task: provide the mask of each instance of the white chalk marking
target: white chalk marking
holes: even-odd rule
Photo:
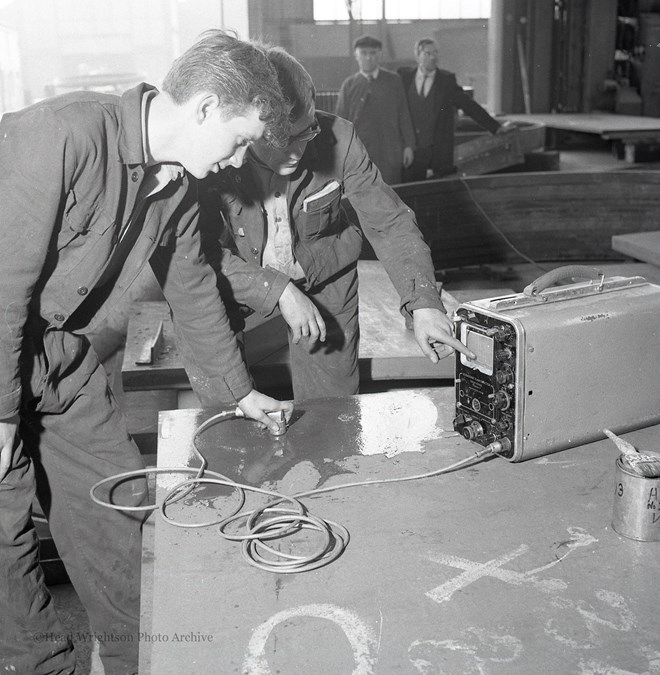
[[[648,660],[649,664],[649,673],[655,675],[660,674],[660,652],[653,648],[642,646],[641,650],[642,652]]]
[[[474,634],[480,641],[483,646],[490,647],[492,651],[495,655],[488,660],[497,663],[505,663],[512,662],[518,659],[523,651],[523,646],[521,641],[514,636],[508,634],[502,635],[488,633],[482,629],[472,628],[467,631]],[[499,653],[509,651],[510,655],[495,656]]]
[[[580,671],[579,670],[580,675],[638,675],[636,672],[625,670],[600,663],[593,660],[590,660],[586,662],[581,661],[579,665]]]
[[[425,594],[438,603],[449,600],[453,593],[486,576],[490,576],[515,585],[529,584],[545,593],[553,593],[567,589],[567,583],[559,579],[539,579],[536,575],[554,566],[563,560],[571,553],[578,548],[590,545],[599,541],[580,527],[569,527],[568,531],[572,538],[566,545],[568,550],[563,556],[544,566],[522,573],[499,569],[505,564],[529,551],[529,546],[522,545],[515,551],[485,563],[478,563],[454,556],[438,555],[431,555],[429,560],[465,570],[463,574],[430,591]]]
[[[454,593],[466,587],[479,579],[486,577],[493,577],[510,584],[517,585],[530,584],[542,592],[551,594],[566,589],[567,585],[564,581],[557,579],[551,579],[541,580],[529,573],[521,573],[513,571],[500,569],[505,564],[526,553],[530,548],[522,544],[517,550],[484,563],[479,563],[453,556],[439,555],[432,555],[429,560],[465,570],[462,574],[426,593],[426,595],[436,602],[441,603],[449,600]]]
[[[589,628],[591,628],[596,624],[604,626],[613,630],[628,632],[634,628],[635,624],[635,616],[629,608],[624,598],[618,594],[607,590],[601,589],[596,592],[597,598],[610,607],[618,612],[620,620],[616,622],[599,617],[595,612],[578,605],[576,609],[584,618]]]
[[[571,540],[566,545],[568,550],[564,555],[548,564],[530,571],[528,574],[536,574],[551,568],[562,561],[577,548],[591,545],[592,543],[596,543],[599,541],[583,529],[578,527],[569,527],[568,531],[571,536]]]
[[[560,634],[554,626],[554,619],[549,620],[545,625],[544,632],[562,644],[577,649],[593,649],[598,635],[598,627],[605,627],[615,631],[628,632],[633,630],[636,624],[636,618],[623,597],[616,593],[602,589],[596,591],[596,597],[618,613],[619,621],[605,619],[598,615],[592,606],[582,601],[577,602],[567,599],[554,598],[552,604],[562,610],[574,610],[584,619],[588,635],[585,642],[580,643],[573,639]],[[660,672],[659,668],[656,672]]]
[[[265,656],[265,646],[271,632],[279,624],[295,617],[310,617],[330,620],[340,627],[350,643],[356,665],[352,675],[372,675],[374,671],[377,653],[377,637],[374,630],[355,613],[349,610],[330,604],[311,604],[281,611],[274,615],[254,630],[247,649],[242,671],[251,675],[270,675],[271,671]]]
[[[476,659],[476,651],[474,647],[462,644],[454,640],[445,640],[441,641],[433,640],[420,641],[412,641],[408,651],[409,659],[413,666],[419,673],[426,674],[435,672],[444,673],[445,671],[441,670],[437,670],[439,664],[432,662],[425,658],[411,656],[412,649],[419,648],[421,649],[425,647],[437,649],[450,650],[456,652],[461,652]],[[482,675],[483,670],[479,665],[478,674]]]
[[[591,638],[586,642],[581,643],[572,638],[563,635],[559,633],[558,629],[554,627],[554,619],[550,619],[546,624],[544,628],[544,632],[561,644],[567,647],[570,647],[577,650],[582,649],[586,650],[594,648],[594,644]]]
[[[576,466],[575,462],[568,460],[551,460],[546,457],[536,460],[535,464],[540,465],[550,465],[554,464],[562,466],[562,468],[570,468]]]
[[[432,650],[439,652],[445,650],[460,652],[471,657],[478,672],[483,673],[488,672],[484,667],[487,662],[494,663],[510,663],[517,660],[523,652],[522,642],[517,638],[511,635],[504,635],[490,634],[483,630],[475,628],[471,628],[466,631],[477,638],[480,644],[470,643],[462,643],[456,640],[417,640],[412,642],[408,650],[409,659],[415,668],[421,673],[436,672],[445,672],[436,670],[441,665],[447,665],[446,658],[440,653],[436,654],[428,652]],[[416,657],[412,654],[413,650],[418,648],[422,650],[428,648],[424,659],[421,654]],[[495,655],[488,657],[482,656],[484,647]],[[433,663],[429,658],[435,658]],[[509,653],[502,654],[503,650]]]

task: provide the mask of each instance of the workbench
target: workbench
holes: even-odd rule
[[[660,267],[660,230],[655,231],[643,232],[628,234],[614,235],[612,238],[612,249],[638,260]]]
[[[359,261],[358,266],[360,308],[359,312],[360,332],[359,364],[361,381],[433,379],[452,379],[454,374],[453,359],[445,358],[434,365],[422,353],[411,330],[407,330],[404,319],[399,310],[400,300],[380,261]],[[165,301],[136,302],[130,315],[122,369],[122,383],[125,391],[164,389],[190,389],[190,385],[175,343],[169,309]],[[252,375],[258,390],[291,382],[288,358],[287,327],[278,312],[274,317],[254,325],[250,323],[255,317],[249,317],[245,333],[245,351]],[[443,292],[442,297],[448,313],[452,313],[461,300],[510,294],[514,291],[507,288],[468,291],[454,295]],[[163,333],[152,363],[140,363],[146,345],[151,342],[160,324]]]
[[[505,116],[505,119],[520,123],[528,123],[543,124],[550,130],[575,132],[598,135],[604,140],[620,142],[624,149],[624,158],[629,162],[637,162],[635,148],[641,144],[657,145],[660,141],[660,119],[646,116],[625,115],[603,112],[586,113],[515,114]]]
[[[604,440],[518,464],[496,457],[449,474],[415,481],[347,489],[304,499],[312,514],[341,523],[350,531],[350,542],[343,555],[326,567],[300,574],[274,574],[249,566],[241,556],[239,544],[221,539],[216,527],[180,530],[153,514],[146,524],[144,538],[140,672],[183,675],[214,673],[489,673],[506,675],[540,673],[656,673],[660,664],[660,617],[656,585],[660,576],[660,542],[639,542],[619,536],[611,527],[617,451],[610,440]],[[412,475],[439,469],[471,455],[477,447],[452,431],[453,388],[438,387],[299,402],[287,434],[278,440],[245,419],[221,422],[201,434],[197,443],[212,469],[238,481],[291,494],[323,486]],[[190,449],[194,430],[211,412],[187,409],[160,413],[158,466],[195,466]],[[225,501],[217,492],[186,496],[168,515],[197,522],[213,519]],[[660,448],[660,427],[654,426],[624,435],[642,451]],[[158,499],[181,478],[167,473],[158,477]]]
[[[506,114],[503,119],[521,123],[544,124],[547,128],[565,131],[571,131],[598,135],[605,140],[619,140],[623,142],[660,141],[660,119],[651,117],[624,115],[602,112],[591,113],[559,113],[537,114]]]

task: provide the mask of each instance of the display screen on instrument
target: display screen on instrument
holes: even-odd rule
[[[476,356],[476,360],[469,360],[461,353],[461,363],[473,369],[476,369],[489,376],[493,374],[494,352],[494,340],[481,332],[475,330],[470,326],[466,324],[462,324],[461,329],[461,338],[464,343]]]

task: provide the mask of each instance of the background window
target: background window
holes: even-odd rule
[[[347,4],[351,6],[352,13],[355,20],[373,21],[383,19],[394,21],[453,19],[490,18],[491,0],[314,0],[314,20],[319,21],[348,21],[349,17]]]

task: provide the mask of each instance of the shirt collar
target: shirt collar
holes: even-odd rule
[[[141,121],[142,147],[143,159],[141,164],[147,165],[149,156],[148,149],[147,118],[149,103],[157,94],[157,90],[147,90],[142,93],[141,108]],[[159,175],[159,181],[165,184],[169,181],[174,181],[181,177],[184,173],[184,167],[177,163],[173,163],[161,162],[150,167],[155,175]]]
[[[141,123],[142,143],[143,163],[147,163],[148,159],[148,148],[147,125],[147,113],[150,101],[156,93],[152,91],[145,91],[142,97],[141,104]]]
[[[184,175],[184,168],[181,164],[165,163],[161,163],[159,166],[161,171],[166,175],[169,181],[175,181]]]
[[[124,92],[120,100],[118,154],[118,159],[125,164],[132,165],[140,165],[145,163],[145,157],[143,145],[142,112],[142,103],[145,92],[157,92],[154,86],[142,83]]]
[[[268,196],[267,193],[272,185],[276,184],[278,177],[282,179],[284,184],[288,181],[288,177],[281,177],[277,174],[267,165],[250,149],[248,150],[249,164],[252,170],[253,175],[257,182],[257,184],[261,186],[265,196]]]
[[[367,74],[362,71],[358,71],[364,78],[368,80],[371,79],[377,79],[380,69],[378,66],[373,72]]]
[[[416,77],[418,81],[422,80],[426,77],[429,77],[432,81],[434,78],[436,73],[436,69],[432,70],[431,73],[426,73],[422,71],[421,67],[418,67],[416,71]]]
[[[269,166],[261,160],[261,159],[253,149],[252,147],[248,147],[247,155],[250,160],[251,164],[256,167],[263,171],[269,171],[273,173]]]

